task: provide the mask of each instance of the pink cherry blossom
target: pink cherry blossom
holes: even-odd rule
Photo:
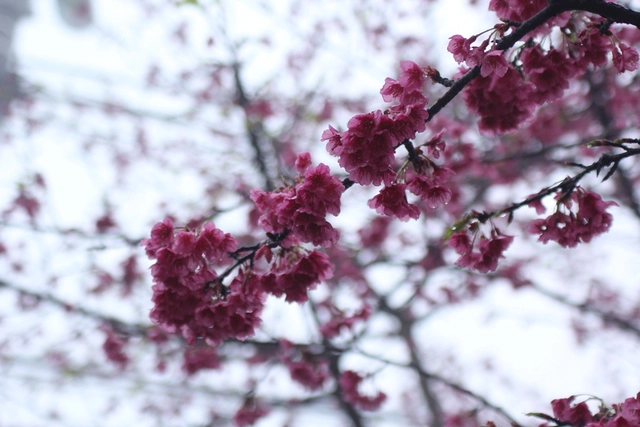
[[[402,71],[399,80],[399,82],[406,92],[421,91],[423,85],[424,85],[426,77],[425,71],[415,63],[411,61],[400,61],[400,67]]]
[[[633,71],[638,69],[638,65],[639,57],[637,50],[634,48],[630,47],[624,43],[620,43],[617,49],[613,49],[613,62],[615,66],[619,73],[626,71]]]
[[[190,376],[202,370],[211,369],[219,369],[221,366],[221,361],[215,348],[207,346],[200,346],[196,347],[191,347],[184,350],[184,359],[182,369]]]
[[[558,210],[546,218],[534,220],[527,229],[530,233],[539,235],[538,240],[544,243],[555,241],[563,247],[575,247],[581,242],[589,242],[594,237],[605,232],[610,228],[612,221],[612,215],[605,210],[612,206],[616,206],[616,202],[604,202],[598,194],[578,188],[573,192],[571,197],[565,205],[570,201],[577,202],[578,211],[565,213]]]
[[[578,42],[577,49],[579,57],[577,64],[578,66],[583,67],[590,64],[599,67],[606,65],[608,61],[607,57],[609,52],[613,51],[613,47],[608,37],[602,34],[596,26],[592,25],[591,27],[581,31],[578,35]]]
[[[547,4],[547,0],[491,0],[489,4],[489,10],[495,11],[498,17],[508,19],[513,21],[520,22],[530,18],[543,9]]]
[[[306,254],[298,252],[292,252],[287,254],[270,270],[266,273],[258,277],[261,289],[278,297],[284,295],[287,302],[295,302],[302,303],[308,300],[308,291],[313,289],[322,281],[329,279],[333,276],[333,268],[325,253],[314,250]]]
[[[407,185],[395,183],[389,186],[385,186],[374,198],[368,201],[368,205],[380,214],[395,217],[402,221],[407,221],[410,219],[417,219],[420,213],[417,206],[408,203],[406,196],[406,191]]]
[[[357,408],[368,411],[373,411],[379,409],[386,399],[386,394],[382,392],[378,392],[375,396],[369,396],[363,395],[359,392],[358,388],[363,379],[363,377],[353,371],[347,370],[341,374],[338,382],[340,386],[343,398]]]
[[[534,88],[531,93],[536,103],[540,104],[560,98],[565,90],[569,87],[569,80],[579,72],[573,61],[568,58],[565,53],[554,49],[549,50],[547,53],[543,53],[539,46],[535,46],[524,50],[521,56],[522,67],[530,82],[534,84]]]
[[[124,348],[126,344],[126,338],[115,332],[111,326],[107,325],[102,328],[106,335],[106,338],[102,347],[107,358],[114,363],[119,366],[120,369],[125,369],[130,362],[129,358],[124,351]]]
[[[455,62],[461,63],[465,61],[470,53],[470,48],[471,44],[475,41],[476,37],[472,37],[468,39],[466,39],[460,35],[453,35],[450,39],[447,50],[454,55]]]
[[[494,230],[488,238],[482,235],[473,239],[468,235],[466,230],[462,230],[455,233],[449,238],[448,245],[456,250],[460,256],[455,263],[458,267],[472,269],[484,273],[497,270],[498,264],[498,260],[504,257],[504,253],[514,240],[513,236],[503,235]]]
[[[233,422],[235,426],[240,427],[252,426],[261,418],[262,418],[270,413],[270,408],[257,399],[249,398],[244,403],[237,411],[233,418]]]
[[[174,235],[167,234],[172,222],[166,220],[153,228],[151,237],[143,242],[152,259],[156,259],[156,263],[150,267],[154,280],[152,300],[154,304],[150,314],[152,320],[170,332],[180,332],[189,343],[195,343],[196,339],[202,338],[214,346],[229,338],[243,339],[253,335],[255,329],[260,323],[260,314],[266,297],[263,291],[257,287],[251,275],[238,274],[227,288],[221,284],[212,285],[218,276],[211,263],[220,263],[222,255],[228,250],[237,248],[237,243],[233,237],[220,231],[211,223],[205,224],[199,232],[180,230]]]
[[[593,420],[592,415],[586,403],[581,402],[576,405],[571,404],[576,397],[572,396],[565,399],[556,399],[551,402],[553,410],[554,417],[563,422],[569,423],[573,426],[583,426]]]
[[[509,65],[506,73],[501,76],[494,73],[487,77],[479,76],[468,85],[463,96],[469,110],[480,116],[479,129],[488,135],[501,134],[514,130],[528,119],[536,108],[532,96],[534,88],[530,83],[525,82],[519,72]]]
[[[303,178],[293,187],[284,188],[273,192],[267,192],[257,189],[251,191],[250,196],[260,213],[259,224],[266,232],[278,234],[291,231],[289,242],[295,243],[295,241],[310,242],[317,246],[327,247],[334,244],[338,241],[340,234],[325,218],[327,214],[339,215],[340,209],[340,199],[345,187],[340,180],[331,174],[328,166],[320,163],[317,167],[311,166],[305,166]]]

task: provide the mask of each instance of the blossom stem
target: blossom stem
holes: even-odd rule
[[[566,194],[571,193],[581,179],[591,172],[598,172],[604,168],[609,167],[612,169],[616,168],[619,162],[624,159],[633,156],[640,155],[640,149],[635,149],[628,149],[625,152],[614,155],[608,154],[604,154],[596,161],[590,165],[584,166],[582,171],[573,177],[568,177],[553,186],[545,188],[535,195],[531,196],[520,202],[511,205],[501,210],[490,212],[484,212],[477,215],[477,219],[481,222],[485,222],[489,219],[512,213],[518,209],[544,198],[560,190]],[[607,174],[604,179],[608,178],[610,174]]]

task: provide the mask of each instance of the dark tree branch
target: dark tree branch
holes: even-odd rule
[[[611,171],[614,171],[620,161],[629,157],[640,155],[640,149],[629,149],[616,155],[604,154],[595,162],[588,166],[573,164],[584,169],[580,172],[572,177],[567,177],[562,181],[552,186],[548,187],[518,203],[514,203],[502,210],[490,212],[484,212],[480,214],[469,216],[469,219],[476,218],[483,223],[492,218],[512,213],[521,208],[557,192],[561,191],[565,194],[569,194],[576,187],[580,180],[590,173],[594,172],[598,173],[605,168],[610,168],[609,172],[605,177],[605,181],[610,175]],[[596,141],[606,145],[606,141]]]
[[[541,294],[551,299],[564,305],[572,307],[580,311],[593,314],[601,318],[605,322],[614,325],[620,329],[635,335],[640,338],[640,327],[625,319],[624,319],[613,313],[608,312],[593,306],[587,303],[580,303],[571,301],[566,297],[533,284],[532,288]]]
[[[429,117],[425,120],[428,122],[461,92],[464,88],[468,84],[480,74],[480,67],[477,66],[470,70],[462,77],[456,80],[451,86],[449,90],[428,109]]]
[[[510,154],[503,155],[498,157],[489,155],[481,161],[484,163],[496,163],[526,159],[535,159],[533,158],[544,156],[555,151],[564,150],[569,150],[585,144],[584,142],[579,142],[566,145],[559,145],[545,146],[539,149],[531,151],[521,151]]]
[[[618,167],[616,175],[616,180],[618,184],[617,188],[621,191],[620,197],[626,200],[627,205],[638,219],[640,219],[640,203],[635,193],[633,182],[629,178],[627,172],[624,168]]]
[[[411,362],[411,366],[417,367],[421,367],[421,361],[416,344],[412,335],[413,321],[406,316],[401,310],[394,309],[388,305],[385,298],[379,298],[379,309],[395,317],[400,324],[400,329],[399,333],[401,337],[405,342],[409,350]],[[444,414],[439,400],[433,391],[429,382],[429,378],[420,374],[419,379],[420,388],[424,398],[430,411],[430,420],[426,424],[432,427],[444,427]]]
[[[460,385],[437,374],[425,371],[418,363],[418,365],[411,363],[409,365],[392,361],[360,350],[359,352],[363,355],[372,359],[394,366],[410,369],[416,372],[421,377],[432,380],[445,385],[450,388],[473,399],[482,404],[484,408],[487,408],[498,414],[508,420],[513,427],[520,427],[520,424],[508,413],[500,407],[492,403],[482,396]]]
[[[365,425],[359,412],[349,403],[345,401],[339,381],[340,375],[339,362],[340,354],[336,354],[334,355],[330,355],[329,360],[329,369],[336,383],[336,388],[334,394],[340,405],[345,413],[351,421],[353,427],[364,427]]]
[[[19,293],[33,298],[37,301],[45,301],[59,307],[64,310],[68,311],[105,323],[109,324],[117,331],[128,336],[145,336],[151,325],[129,323],[108,315],[96,312],[74,304],[65,301],[55,296],[45,292],[37,292],[28,290],[0,279],[0,288],[9,289]]]
[[[142,238],[133,238],[120,233],[107,233],[101,234],[89,233],[76,228],[69,228],[47,227],[30,224],[23,224],[0,220],[0,226],[18,229],[26,230],[31,232],[47,234],[57,234],[61,236],[72,236],[90,240],[96,240],[117,239],[132,247],[139,247],[142,240]]]
[[[607,91],[604,85],[605,78],[600,82],[594,81],[592,73],[590,71],[587,75],[590,86],[590,92],[591,102],[590,109],[594,111],[594,115],[598,120],[603,129],[603,134],[610,138],[618,138],[620,135],[620,130],[613,128],[614,121],[609,111],[606,106],[605,100]],[[631,209],[635,216],[640,219],[640,204],[637,199],[633,185],[624,168],[617,167],[616,180],[618,184],[616,188],[623,194],[618,195],[626,202],[627,206]],[[621,143],[634,143],[634,140],[622,139],[619,148],[627,149],[627,147]]]
[[[269,172],[266,162],[266,157],[263,149],[261,140],[265,138],[265,132],[261,122],[252,122],[248,113],[248,109],[250,105],[250,101],[246,94],[240,73],[240,66],[238,62],[234,62],[232,66],[233,70],[238,105],[243,108],[245,115],[245,125],[249,141],[255,153],[255,161],[262,176],[265,182],[265,187],[267,191],[273,191],[275,187],[273,180]]]
[[[494,47],[499,50],[505,50],[512,47],[529,33],[561,13],[569,11],[584,11],[597,14],[614,22],[633,25],[640,29],[640,13],[614,3],[607,3],[602,0],[549,0],[549,5],[532,17],[516,26],[513,32],[499,40]],[[429,115],[427,122],[429,121],[450,102],[472,81],[480,74],[480,67],[476,66],[468,71],[451,85],[450,89],[428,109]]]

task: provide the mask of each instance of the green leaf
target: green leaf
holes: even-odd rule
[[[471,219],[471,215],[465,215],[464,217],[456,222],[450,227],[447,229],[443,237],[445,241],[446,240],[449,239],[452,235],[461,230],[466,226]]]
[[[199,1],[197,0],[181,0],[178,2],[178,6],[189,5],[199,6]]]

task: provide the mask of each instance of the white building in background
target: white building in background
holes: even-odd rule
[[[7,107],[11,100],[20,95],[19,79],[15,72],[13,64],[13,44],[15,29],[19,21],[31,13],[30,0],[0,0],[0,56],[0,117],[5,116]],[[68,26],[79,29],[88,27],[93,21],[91,0],[57,0],[57,5],[61,18]]]

